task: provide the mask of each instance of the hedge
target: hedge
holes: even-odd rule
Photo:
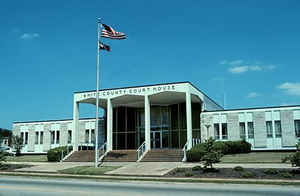
[[[61,155],[63,150],[63,154],[64,156],[68,154],[66,153],[72,151],[73,146],[63,146],[61,147],[57,147],[52,149],[47,152],[47,158],[49,162],[59,162],[61,159]]]
[[[248,153],[251,151],[251,144],[245,141],[216,141],[213,146],[214,150],[218,151],[225,155],[227,154],[231,154]],[[201,143],[194,146],[194,147],[187,152],[187,161],[192,162],[196,162],[200,160],[200,156],[201,157],[205,154],[203,148],[203,143]]]

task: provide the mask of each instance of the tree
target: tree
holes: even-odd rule
[[[16,149],[16,156],[19,156],[21,154],[21,150],[23,146],[23,140],[20,136],[16,135],[15,135],[13,136],[12,137],[12,144],[15,149]]]
[[[224,155],[219,151],[217,150],[212,146],[214,146],[215,140],[211,137],[205,141],[203,145],[203,153],[204,155],[200,158],[200,162],[203,162],[204,166],[204,168],[207,168],[209,166],[212,170],[214,162],[215,163],[219,163],[221,161],[221,157]]]

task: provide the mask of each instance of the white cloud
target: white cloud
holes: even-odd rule
[[[234,74],[237,74],[246,72],[250,69],[249,68],[248,66],[238,66],[236,67],[232,67],[228,69],[229,71],[230,72]]]
[[[259,96],[260,96],[260,94],[256,92],[251,92],[246,96],[249,98],[255,98]]]
[[[25,33],[21,35],[20,38],[20,39],[27,40],[38,38],[41,36],[37,33]]]
[[[300,96],[300,83],[296,83],[286,82],[282,84],[277,87],[278,88],[282,90],[286,93],[290,95],[293,95]]]
[[[229,62],[229,64],[234,66],[235,65],[239,65],[243,64],[244,61],[242,60],[237,60]]]
[[[260,62],[256,62],[252,63],[246,62],[243,60],[238,60],[230,61],[224,60],[219,63],[223,65],[226,64],[230,66],[228,69],[229,72],[235,74],[239,74],[244,73],[250,71],[268,71],[273,70],[277,67],[274,65],[265,65]]]

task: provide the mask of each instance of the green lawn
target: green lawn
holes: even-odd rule
[[[293,153],[294,152],[252,152],[250,153],[242,154],[228,155],[224,155],[221,160],[221,163],[281,163],[282,158],[283,158]]]
[[[7,156],[6,160],[9,162],[47,162],[47,155],[24,155],[20,156]]]
[[[114,170],[121,167],[117,166],[104,166],[96,168],[88,166],[78,166],[76,167],[70,168],[62,170],[59,171],[59,173],[67,174],[71,174],[88,175],[102,175],[106,172]]]

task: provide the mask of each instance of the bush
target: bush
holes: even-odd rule
[[[202,170],[202,167],[200,166],[196,166],[192,168],[192,171],[198,171]]]
[[[0,149],[0,167],[4,166],[3,165],[3,162],[7,161],[6,160],[6,156],[7,156],[5,152]]]
[[[190,177],[194,175],[192,172],[185,172],[184,176],[185,174],[185,177]]]
[[[187,151],[187,161],[190,162],[199,162],[202,156],[205,154],[204,149],[203,143],[201,144],[195,145],[191,150]]]
[[[61,146],[63,147],[59,147],[49,150],[47,153],[47,158],[49,162],[59,162],[61,159],[61,155],[63,151],[64,156],[66,155],[69,150],[69,153],[72,149],[72,147],[70,146]]]
[[[273,168],[269,168],[271,169],[264,169],[264,171],[263,172],[268,175],[274,175],[278,174],[278,170]]]
[[[251,150],[251,144],[245,141],[224,141],[226,142],[220,141],[214,142],[213,149],[214,151],[222,153],[223,155],[228,154],[247,153],[249,153]],[[204,143],[203,143],[195,145],[191,150],[190,149],[187,153],[187,161],[190,162],[199,162],[201,159],[205,154],[205,148]]]
[[[248,171],[249,172],[244,172],[242,175],[243,178],[253,178],[254,176],[254,174],[252,172]]]
[[[290,161],[292,165],[292,167],[300,167],[300,151],[298,151],[293,154],[282,159],[282,162],[285,162]]]
[[[233,170],[239,172],[244,171],[244,168],[240,166],[237,166],[233,168]]]
[[[283,172],[279,174],[281,177],[286,178],[292,178],[293,176],[293,175],[287,172]]]

